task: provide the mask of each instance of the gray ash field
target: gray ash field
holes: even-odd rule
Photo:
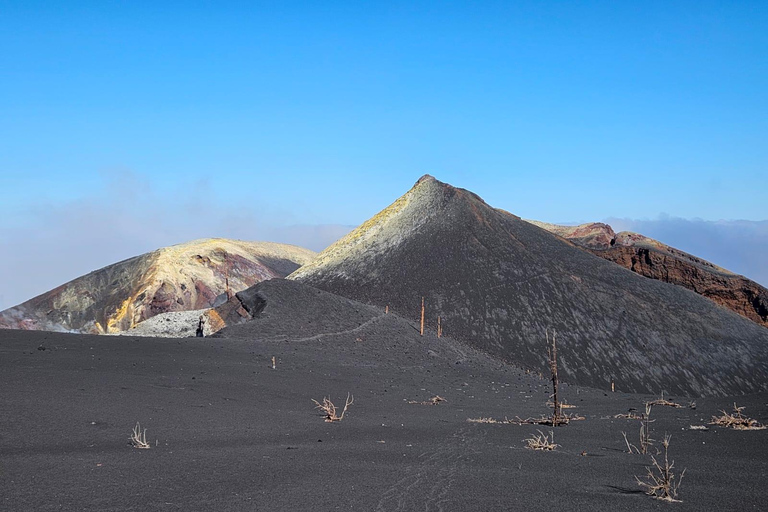
[[[0,331],[0,510],[39,510],[484,510],[668,510],[761,510],[768,496],[764,484],[768,467],[767,431],[740,432],[712,426],[709,431],[689,430],[732,404],[732,397],[698,399],[694,408],[654,407],[653,438],[673,434],[670,454],[679,469],[688,468],[678,496],[684,503],[669,505],[643,495],[634,480],[650,462],[650,457],[627,453],[621,431],[637,438],[639,421],[613,418],[654,397],[563,385],[562,395],[584,419],[553,430],[559,448],[550,453],[525,450],[523,441],[544,426],[472,423],[467,419],[537,416],[549,412],[546,402],[551,391],[546,380],[446,336],[438,339],[431,330],[421,338],[413,321],[297,283],[275,280],[260,284],[249,294],[261,310],[253,321],[221,331],[219,338],[164,339],[96,336],[8,330]],[[326,423],[310,401],[328,396],[341,403],[350,391],[355,399],[342,422]],[[735,398],[750,416],[766,423],[768,393]],[[148,450],[131,448],[128,438],[137,420],[147,430]],[[436,394],[447,400],[436,406],[408,403],[426,401]]]

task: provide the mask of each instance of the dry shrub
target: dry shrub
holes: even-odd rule
[[[142,430],[139,423],[138,421],[133,430],[132,434],[130,438],[131,443],[135,448],[144,449],[149,449],[150,447],[146,440],[146,429]]]
[[[645,405],[646,413],[637,417],[635,417],[641,420],[639,439],[640,448],[630,443],[625,432],[622,432],[629,453],[647,454],[649,447],[653,445],[654,440],[650,438],[650,424],[656,420],[650,420],[650,417],[652,406],[650,402]],[[634,417],[627,415],[616,415],[631,418],[635,418]]]
[[[539,435],[533,434],[531,438],[525,439],[527,449],[535,450],[550,451],[555,449],[560,445],[554,444],[554,435],[553,431],[550,431],[549,437],[539,430]]]
[[[761,430],[766,429],[766,426],[761,424],[755,420],[744,415],[741,413],[746,407],[738,407],[734,402],[734,410],[733,414],[726,413],[725,411],[720,411],[724,414],[721,416],[713,416],[710,424],[732,428],[739,430]]]
[[[349,406],[353,404],[353,397],[349,392],[345,402],[345,405],[340,415],[337,415],[337,408],[328,397],[324,397],[322,404],[316,400],[312,399],[316,406],[315,408],[324,413],[326,422],[336,422],[342,420]]]
[[[646,403],[646,405],[651,405],[651,406],[655,405],[672,407],[677,408],[682,408],[683,406],[674,402],[664,399],[664,392],[662,391],[660,398]]]
[[[637,483],[645,489],[646,494],[653,496],[658,499],[670,502],[678,502],[681,500],[677,500],[678,490],[686,471],[684,469],[675,483],[676,476],[672,471],[674,467],[674,460],[670,463],[668,457],[668,448],[671,436],[665,436],[662,445],[664,449],[664,463],[662,466],[653,455],[651,458],[653,466],[646,467],[647,473],[644,480],[636,476]]]

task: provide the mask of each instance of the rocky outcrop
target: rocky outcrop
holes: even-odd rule
[[[600,257],[615,263],[645,277],[685,287],[763,326],[768,327],[768,289],[740,275],[735,274],[712,263],[637,233],[627,232],[615,233],[609,225],[601,223],[592,223],[575,226],[562,226],[535,221],[528,221],[562,237]]]
[[[571,383],[609,389],[612,378],[620,390],[640,392],[702,395],[747,393],[768,389],[768,330],[686,289],[643,277],[589,252],[564,239],[508,213],[492,208],[476,195],[426,176],[394,203],[320,254],[313,262],[290,274],[289,278],[335,294],[390,310],[419,324],[424,297],[426,328],[434,332],[439,316],[443,334],[461,340],[485,352],[535,371],[547,371],[545,330],[557,330],[560,377]]]
[[[161,249],[117,263],[83,276],[19,305],[0,313],[0,327],[25,329],[71,331],[90,333],[115,333],[131,329],[141,322],[163,313],[205,309],[225,304],[234,294],[264,280],[283,277],[315,258],[315,253],[299,247],[281,244],[220,239],[204,239]],[[220,313],[226,316],[233,312],[225,308]],[[221,316],[215,310],[212,314]]]

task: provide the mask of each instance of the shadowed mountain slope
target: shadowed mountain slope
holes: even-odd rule
[[[0,313],[0,327],[37,330],[59,330],[92,333],[114,333],[128,330],[140,322],[162,313],[203,309],[227,303],[227,286],[232,293],[242,290],[258,282],[276,277],[284,277],[315,257],[315,253],[299,247],[281,244],[220,239],[203,239],[161,249],[108,266],[85,275],[21,304]]]
[[[285,337],[298,338],[322,334],[352,331],[380,316],[384,313],[373,307],[308,286],[298,282],[281,279],[274,279],[259,283],[237,294],[237,298],[248,313],[256,320],[229,326],[219,331],[216,337],[251,337],[257,334],[260,338]]]
[[[768,331],[688,290],[643,277],[593,255],[560,238],[509,213],[492,208],[474,194],[425,176],[405,195],[288,277],[327,291],[381,307],[387,305],[406,318],[419,319],[421,298],[425,296],[427,329],[434,330],[439,315],[445,333],[502,358],[537,370],[546,368],[545,329],[557,329],[562,378],[573,383],[608,389],[613,378],[619,390],[656,393],[660,391],[693,395],[738,394],[768,389]]]
[[[616,234],[609,225],[602,223],[590,223],[577,226],[564,226],[528,220],[529,222],[569,240],[596,255],[620,265],[644,276],[685,287],[763,326],[768,327],[768,289],[743,276],[735,274],[712,263],[637,233],[625,231]]]

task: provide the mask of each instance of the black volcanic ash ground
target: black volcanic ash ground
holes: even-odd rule
[[[432,332],[420,338],[415,322],[304,286],[279,280],[261,284],[258,292],[266,302],[260,317],[215,338],[177,340],[76,335],[7,330],[0,332],[0,510],[483,510],[668,510],[760,510],[768,496],[763,484],[768,470],[766,431],[738,432],[715,427],[705,432],[687,430],[732,404],[732,398],[698,399],[696,409],[654,408],[653,438],[672,433],[671,455],[680,469],[687,468],[678,505],[660,503],[640,493],[634,479],[650,461],[648,457],[626,454],[621,430],[636,438],[639,422],[611,418],[653,397],[565,386],[561,395],[586,419],[554,430],[559,449],[546,453],[527,451],[523,443],[538,427],[468,423],[467,418],[531,416],[547,413],[548,382],[448,338],[437,339]],[[340,403],[350,391],[356,400],[341,423],[327,424],[310,401],[327,396]],[[766,422],[768,394],[736,398],[754,418]],[[127,442],[136,421],[140,421],[153,448],[139,451]],[[406,403],[428,399],[437,394],[448,400],[436,407]],[[322,317],[347,319],[343,326],[311,321]]]

